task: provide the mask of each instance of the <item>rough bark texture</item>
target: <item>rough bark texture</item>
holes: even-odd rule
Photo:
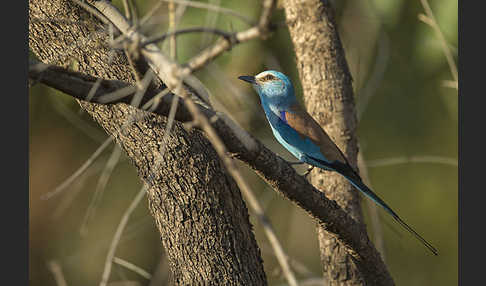
[[[352,87],[352,79],[345,58],[339,37],[332,9],[328,1],[320,0],[286,0],[285,5],[286,18],[296,55],[297,65],[304,93],[304,99],[308,112],[315,118],[344,153],[352,166],[356,167],[358,151],[356,133],[357,122]],[[385,282],[385,284],[393,284],[392,280],[381,277],[364,277],[363,269],[358,269],[357,265],[342,245],[322,228],[318,226],[318,235],[323,271],[330,285],[362,285],[371,280]],[[334,200],[358,222],[363,223],[362,213],[359,202],[360,198],[358,193],[343,177],[336,173],[314,169],[311,178],[312,184],[324,191],[327,197]]]
[[[138,171],[139,176],[148,188],[150,209],[160,232],[163,245],[168,255],[174,283],[178,285],[266,285],[266,279],[259,250],[254,237],[246,208],[236,184],[225,171],[216,153],[206,138],[198,131],[187,132],[180,123],[176,122],[170,135],[160,166],[155,166],[155,159],[158,155],[165,127],[166,118],[146,113],[124,104],[102,105],[80,102],[81,106],[111,135],[126,153]],[[94,18],[68,0],[30,0],[29,5],[29,47],[43,62],[70,67],[81,72],[106,79],[116,79],[134,83],[133,77],[123,53],[116,52],[111,63],[105,28]]]

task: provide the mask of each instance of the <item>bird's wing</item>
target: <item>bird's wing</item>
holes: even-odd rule
[[[330,138],[327,134],[313,118],[297,104],[295,104],[287,111],[285,111],[285,122],[297,132],[303,139],[308,138],[319,147],[322,154],[328,162],[337,161],[349,165],[345,157],[341,151]]]

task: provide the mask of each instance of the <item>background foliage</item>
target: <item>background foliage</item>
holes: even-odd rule
[[[444,86],[444,81],[453,79],[437,36],[429,26],[418,20],[417,14],[424,13],[420,1],[390,0],[348,0],[335,3],[341,37],[353,78],[359,117],[359,143],[367,165],[372,186],[396,211],[439,249],[439,257],[434,257],[395,224],[383,211],[379,211],[385,243],[385,259],[397,285],[458,285],[458,168],[458,93],[456,89]],[[141,186],[134,170],[123,153],[110,178],[86,235],[80,233],[80,228],[102,171],[113,151],[113,145],[98,158],[92,167],[64,193],[48,200],[41,200],[40,196],[52,190],[75,171],[97,148],[107,136],[70,97],[39,84],[31,88],[29,96],[30,126],[30,210],[30,285],[56,285],[46,263],[52,260],[59,262],[69,285],[93,285],[99,282],[108,246],[122,214]],[[207,86],[217,109],[224,110],[246,129],[283,157],[293,160],[272,136],[254,91],[236,78],[240,75],[255,74],[266,69],[277,69],[291,76],[300,96],[301,91],[289,34],[284,24],[285,17],[282,9],[277,9],[273,19],[280,27],[267,41],[254,41],[239,45],[196,74]],[[254,174],[241,164],[242,169],[262,202],[289,256],[305,266],[306,270],[296,271],[300,278],[319,276],[321,272],[314,222],[302,211],[273,192]],[[157,231],[144,201],[132,216],[115,255],[142,267],[152,274],[163,255]],[[456,57],[458,33],[457,0],[433,0],[429,2],[449,46]],[[202,26],[214,23],[218,28],[230,31],[245,28],[246,24],[230,16],[188,7],[178,27]],[[270,285],[282,285],[286,282],[280,275],[277,263],[257,221],[252,217]],[[178,60],[183,62],[214,40],[213,35],[191,34],[178,37]],[[254,19],[258,16],[259,1],[212,1],[208,2],[233,9]],[[147,286],[147,280],[115,264],[111,280],[136,280]],[[150,32],[158,35],[167,29],[167,10],[165,4],[157,16],[159,22]],[[140,14],[146,13],[156,1],[136,1]],[[405,162],[411,157],[425,162]],[[363,211],[368,214],[367,203],[363,199]]]

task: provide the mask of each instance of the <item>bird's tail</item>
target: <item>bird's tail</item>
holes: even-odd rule
[[[365,195],[372,200],[377,204],[384,208],[399,224],[414,236],[426,247],[435,255],[439,255],[437,249],[434,247],[421,236],[413,229],[400,218],[387,204],[370,189],[364,184],[359,176],[355,174],[344,174],[340,172],[350,183]]]

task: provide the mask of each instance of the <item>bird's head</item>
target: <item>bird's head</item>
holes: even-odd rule
[[[287,76],[282,73],[277,71],[270,70],[268,71],[264,71],[260,73],[255,76],[243,76],[237,77],[241,80],[251,83],[260,96],[263,104],[264,101],[269,104],[280,105],[289,105],[295,102],[294,88],[290,80]]]

